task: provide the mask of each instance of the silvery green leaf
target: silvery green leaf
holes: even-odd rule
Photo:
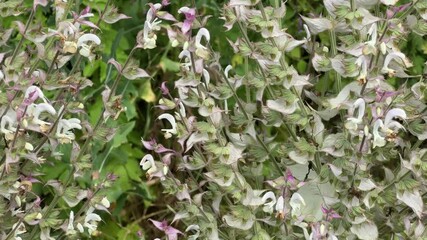
[[[305,153],[305,152],[313,154],[317,151],[316,150],[315,146],[314,146],[308,142],[307,141],[305,138],[301,138],[298,142],[294,142],[295,147],[300,151]]]
[[[67,187],[63,196],[62,197],[65,202],[71,207],[75,207],[80,201],[87,197],[87,191],[79,189],[78,187]]]
[[[340,55],[330,59],[332,68],[339,74],[344,77],[356,77],[359,73],[358,69],[355,63],[357,59],[351,58],[343,58],[345,57]]]
[[[335,12],[337,9],[338,8],[348,7],[349,11],[350,6],[350,2],[345,0],[324,0],[323,2],[325,6],[326,9],[331,16],[335,17]]]
[[[363,178],[360,183],[358,187],[358,189],[362,190],[363,191],[369,191],[377,187],[376,186],[375,184],[371,179]]]
[[[130,80],[134,80],[138,78],[143,78],[150,77],[150,75],[144,70],[140,68],[138,68],[126,67],[123,71],[123,76]]]
[[[342,104],[347,101],[350,96],[351,91],[352,92],[356,94],[359,94],[361,90],[361,86],[355,80],[344,87],[337,96],[337,97],[330,99],[329,98],[329,103],[331,106],[331,108],[336,108],[340,106]]]
[[[350,229],[352,233],[356,234],[359,239],[366,240],[373,240],[378,239],[378,229],[376,225],[375,224],[371,222],[365,221],[365,222],[358,224],[353,224],[353,225]]]
[[[214,182],[222,187],[226,187],[230,186],[235,178],[235,175],[230,168],[226,168],[228,169],[225,171],[214,171],[206,173],[205,174],[205,175],[209,180],[214,181]]]
[[[355,0],[356,7],[359,8],[371,9],[373,7],[378,4],[379,0]]]
[[[102,20],[109,24],[111,24],[123,19],[128,19],[132,17],[127,16],[124,14],[118,13],[118,9],[116,7],[112,6],[108,8],[107,8],[105,13],[101,16],[103,16]]]
[[[332,164],[328,164],[329,167],[334,175],[335,176],[337,177],[341,175],[342,173],[342,168],[340,167],[338,167]]]
[[[257,233],[249,240],[270,240],[271,238],[267,231],[263,229],[259,229],[255,232]]]
[[[194,151],[193,154],[193,156],[184,156],[183,159],[183,165],[186,169],[191,170],[197,170],[203,168],[206,164],[203,159],[201,155],[196,151]]]
[[[259,206],[263,204],[265,204],[264,203],[261,196],[265,191],[266,190],[253,190],[252,188],[248,187],[246,192],[246,196],[242,199],[242,204],[245,206]]]
[[[302,18],[309,28],[311,33],[314,35],[316,35],[324,31],[333,29],[333,26],[331,21],[325,18],[309,18],[302,16],[301,15]]]
[[[201,142],[204,142],[209,140],[209,138],[208,133],[204,132],[200,133],[199,132],[195,132],[190,135],[190,136],[187,140],[186,144],[186,148],[185,152],[187,152],[192,148],[194,144]]]
[[[289,158],[299,164],[307,164],[309,160],[310,161],[313,160],[313,157],[311,156],[306,152],[295,151],[291,151],[290,153],[289,151]]]
[[[356,13],[356,14],[360,15],[362,19],[356,18],[353,20],[351,24],[354,29],[360,30],[380,20],[381,19],[371,14],[370,11],[369,11],[364,8],[359,8]]]
[[[292,114],[297,109],[298,103],[297,105],[298,99],[296,99],[292,102],[290,103],[286,101],[282,98],[274,100],[267,100],[267,107],[272,110],[280,112],[284,114]]]
[[[427,139],[427,127],[426,120],[422,119],[415,119],[414,121],[409,124],[408,130],[409,130],[411,134],[416,135],[419,140],[423,140]]]
[[[242,155],[244,148],[237,146],[231,143],[229,143],[227,144],[228,152],[228,156],[220,157],[221,162],[227,165],[229,165],[237,162],[243,155]]]
[[[326,57],[315,53],[312,59],[312,64],[314,68],[317,72],[326,72],[331,70],[332,69],[331,65],[331,61]]]
[[[242,230],[248,230],[252,227],[254,223],[254,219],[250,219],[245,221],[241,219],[239,219],[231,215],[226,215],[224,216],[223,217],[224,222],[225,221],[228,226]]]
[[[401,201],[411,208],[419,218],[421,218],[423,211],[423,200],[418,190],[414,189],[415,190],[409,191],[407,190],[402,193],[398,192],[396,197]]]
[[[333,156],[338,157],[343,157],[345,154],[344,149],[341,147],[343,146],[337,146],[337,141],[343,141],[339,139],[342,137],[342,134],[330,134],[323,140],[321,151],[325,152]]]
[[[322,219],[323,215],[321,208],[322,205],[331,205],[337,202],[339,200],[335,196],[335,192],[334,188],[331,184],[327,183],[323,184],[313,183],[308,183],[298,189],[298,192],[305,201],[305,205],[301,207],[301,213],[306,221],[319,221]]]

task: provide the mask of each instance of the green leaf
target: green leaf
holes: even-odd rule
[[[216,133],[216,128],[212,124],[205,122],[198,122],[196,123],[196,127],[200,132],[204,132],[214,134]]]
[[[146,101],[147,102],[155,102],[156,100],[156,96],[153,91],[151,87],[151,83],[149,80],[145,80],[143,84],[141,85],[139,90],[140,94],[140,98]]]
[[[299,141],[294,143],[295,147],[301,152],[305,153],[306,152],[313,153],[313,155],[316,151],[316,148],[314,146],[307,142],[305,138],[301,138]]]
[[[135,121],[134,121],[127,123],[119,127],[116,135],[114,136],[113,141],[113,148],[114,148],[118,147],[127,142],[127,135],[131,132],[135,125]]]
[[[160,61],[159,66],[162,68],[163,72],[179,72],[180,70],[180,63],[178,62],[173,61],[166,57],[162,57]]]

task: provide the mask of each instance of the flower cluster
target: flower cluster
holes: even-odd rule
[[[426,237],[422,223],[424,215],[426,165],[422,143],[427,137],[424,96],[426,87],[422,76],[411,75],[410,70],[413,65],[400,42],[411,33],[425,36],[425,2],[420,0],[399,6],[398,1],[353,1],[323,0],[326,16],[301,16],[302,34],[290,34],[291,30],[281,25],[288,12],[285,3],[276,0],[276,6],[264,6],[261,0],[231,0],[223,8],[224,29],[239,31],[237,39],[230,39],[229,43],[237,56],[245,60],[243,66],[224,65],[225,60],[215,51],[206,19],[199,19],[194,8],[182,6],[177,13],[184,15],[183,21],[166,28],[172,46],[180,49],[180,71],[174,84],[176,95],[163,83],[161,89],[163,94],[158,107],[167,112],[158,117],[159,124],[166,124],[162,140],[141,141],[146,150],[156,154],[146,154],[140,163],[149,179],[159,179],[166,194],[174,195],[177,200],[173,223],[183,222],[182,232],[163,222],[151,221],[172,240],[183,234],[190,239],[235,239],[242,237],[249,239],[273,239],[285,236],[298,239],[337,239],[420,238]],[[289,54],[296,51],[309,58],[306,68],[289,64]],[[411,83],[411,89],[402,83],[409,79]],[[157,142],[169,143],[170,149]]]
[[[79,13],[70,11],[79,8],[71,1],[56,0],[51,3],[39,0],[28,9],[21,1],[0,2],[2,14],[0,50],[0,134],[2,141],[0,148],[1,159],[0,164],[0,239],[35,239],[86,238],[98,234],[97,227],[102,220],[99,211],[108,212],[110,205],[106,190],[112,183],[114,179],[107,174],[101,175],[92,164],[92,157],[88,150],[94,143],[103,145],[114,131],[108,131],[116,123],[107,121],[102,113],[97,124],[91,125],[87,106],[82,92],[90,90],[93,82],[83,75],[83,64],[93,63],[99,56],[98,52],[102,42],[101,22],[110,24],[129,17],[118,13],[116,8],[109,1],[97,18],[88,5]],[[105,100],[105,106],[112,106],[111,102],[120,97],[115,95],[114,88]],[[107,108],[114,117],[121,108],[120,102],[115,101],[115,108]],[[128,76],[136,78],[129,70],[125,68],[123,72]]]

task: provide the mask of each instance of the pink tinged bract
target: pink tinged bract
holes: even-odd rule
[[[167,236],[169,240],[174,240],[178,239],[178,234],[183,234],[182,232],[175,228],[169,225],[168,224],[166,220],[163,220],[162,222],[149,219],[149,221],[151,221],[156,228],[164,232]]]
[[[168,95],[169,94],[169,90],[166,85],[166,82],[162,82],[161,86],[161,90],[163,95]]]
[[[186,19],[185,19],[181,28],[182,33],[185,34],[190,30],[193,23],[195,19],[195,13],[196,13],[194,8],[183,7],[178,10],[178,13],[180,13],[184,14]]]

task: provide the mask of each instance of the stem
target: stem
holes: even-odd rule
[[[336,34],[334,30],[333,29],[329,31],[331,44],[331,57],[335,57],[337,54],[337,49]],[[338,94],[340,92],[342,88],[341,83],[341,75],[337,72],[335,71],[336,86],[336,90]]]
[[[100,126],[103,119],[103,116],[106,110],[105,105],[102,110],[94,128],[93,129],[92,134],[89,135],[84,143],[84,144],[80,150],[78,155],[75,160],[75,162],[78,162],[83,156],[91,140],[93,139],[94,135]],[[121,79],[123,70],[126,68],[136,48],[134,47],[131,51],[124,65],[123,66],[122,71],[119,71],[114,82],[109,95],[107,99],[107,102],[111,100],[111,99],[114,94],[120,80]]]
[[[224,73],[223,71],[220,71],[225,81],[232,92],[233,96],[246,119],[247,119],[249,122],[250,118],[245,109],[241,101],[233,87],[231,85]],[[274,156],[273,156],[268,148],[265,144],[260,138],[259,135],[256,135],[256,139],[258,142],[263,148],[267,153],[275,166],[279,172],[283,172],[282,171],[280,167],[277,162],[278,162]]]
[[[23,35],[15,49],[12,56],[10,61],[9,64],[12,65],[18,53],[18,52],[22,45],[25,38],[26,31],[28,30],[29,26],[33,19],[34,18],[35,10],[36,9],[32,8],[30,15],[28,19],[24,30]]]

